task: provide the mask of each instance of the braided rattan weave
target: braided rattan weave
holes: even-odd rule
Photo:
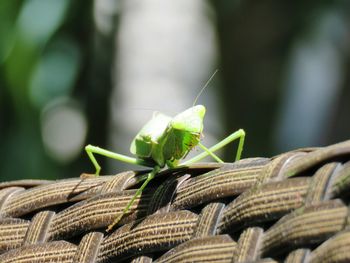
[[[190,167],[162,171],[137,200],[131,213],[126,215],[112,233],[106,234],[104,230],[124,208],[144,177],[144,173],[126,172],[117,175],[85,179],[77,178],[55,181],[27,180],[0,183],[0,262],[148,262],[338,262],[350,262],[349,194],[350,186],[350,140],[323,148],[303,149],[285,153],[272,158],[257,158],[245,159],[232,164],[197,164]]]

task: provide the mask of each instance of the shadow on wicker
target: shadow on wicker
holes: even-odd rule
[[[75,178],[57,181],[25,180],[0,183],[0,262],[190,262],[350,262],[349,194],[350,186],[350,140],[323,148],[300,149],[270,158],[250,158],[231,164],[201,164],[161,172],[132,207],[132,212],[125,216],[111,233],[106,234],[105,229],[124,208],[137,189],[144,173],[128,171],[117,175],[86,179]]]

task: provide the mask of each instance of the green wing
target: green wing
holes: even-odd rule
[[[197,133],[180,130],[173,128],[169,130],[167,139],[165,144],[163,148],[163,153],[165,160],[169,160],[173,162],[175,161],[175,162],[185,157],[191,149],[197,145],[200,139],[200,133]]]

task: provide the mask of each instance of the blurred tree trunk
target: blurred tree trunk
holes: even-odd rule
[[[349,4],[344,2],[321,2],[311,4],[300,1],[283,2],[274,0],[254,1],[212,1],[218,15],[218,31],[221,57],[223,88],[223,104],[227,105],[224,124],[229,132],[243,126],[247,132],[244,156],[266,156],[300,146],[310,146],[315,143],[327,144],[346,139],[345,133],[332,139],[333,134],[341,134],[340,130],[348,129],[348,122],[344,121],[348,113],[347,106],[335,106],[338,101],[346,101],[339,91],[339,87],[344,76],[341,71],[346,58],[344,56],[349,49],[341,50],[348,46],[349,26],[344,33],[344,22],[339,23],[327,33],[324,26],[320,25],[322,20],[332,12],[332,20],[343,20],[342,16],[348,17]],[[312,58],[320,45],[328,44],[333,55],[317,62],[311,67],[311,71],[306,72],[305,63],[294,67],[300,73],[296,74],[287,68],[289,59],[295,56],[295,43],[308,37],[311,39],[318,36],[317,42],[309,43],[309,49],[302,56]],[[294,119],[279,111],[301,110],[300,103],[304,104],[304,110],[294,115]],[[324,78],[329,97],[323,93],[317,82]],[[317,121],[317,126],[305,137],[307,132],[303,127]],[[300,90],[298,98],[292,98],[291,93],[295,93]],[[334,73],[327,69],[334,62]],[[292,85],[288,84],[287,78],[296,80]],[[305,108],[306,104],[313,108],[312,113]],[[316,96],[321,96],[325,104],[320,103]],[[307,83],[305,77],[313,79],[313,83]],[[343,122],[331,121],[335,117]],[[278,127],[287,123],[289,127]],[[343,95],[348,96],[349,92],[344,91]],[[227,155],[233,155],[228,148]],[[338,117],[343,109],[345,113]],[[333,8],[339,10],[334,14]],[[313,91],[306,94],[311,87]],[[324,67],[323,73],[319,68]],[[317,83],[314,87],[309,85]],[[326,111],[328,116],[323,116]],[[288,138],[288,133],[293,135]],[[283,135],[281,130],[286,131]],[[299,86],[303,84],[304,88]]]
[[[108,125],[110,117],[110,111],[109,104],[112,88],[112,76],[113,59],[115,51],[115,47],[114,40],[118,25],[119,5],[119,1],[113,0],[94,0],[93,5],[93,12],[94,28],[91,49],[91,63],[89,68],[87,88],[88,92],[85,93],[86,89],[82,89],[82,95],[87,94],[86,103],[86,110],[89,121],[89,131],[87,141],[88,144],[92,144],[101,147],[107,147]],[[84,153],[83,158],[86,167],[90,167],[91,163]],[[106,158],[99,158],[99,163],[105,168]]]
[[[116,36],[116,50],[113,73],[114,79],[114,87],[111,100],[110,144],[112,149],[118,152],[129,154],[129,149],[132,139],[141,128],[152,116],[152,111],[159,111],[172,116],[190,107],[201,88],[214,70],[213,65],[216,51],[214,30],[211,20],[213,13],[205,1],[198,0],[194,1],[182,0],[178,1],[162,0],[132,0],[122,2],[119,30]],[[218,115],[214,88],[208,88],[198,102],[208,107],[205,130],[205,134],[209,144],[214,140],[210,139],[220,133],[220,121]],[[110,162],[114,167],[111,171],[122,170],[123,164],[116,162]],[[208,96],[211,100],[205,100]]]
[[[345,67],[346,59],[344,45],[348,33],[346,29],[346,22],[342,14],[342,9],[338,7],[330,7],[319,12],[315,15],[312,23],[310,23],[308,31],[313,32],[310,34],[300,34],[298,38],[294,42],[291,50],[286,72],[285,91],[281,99],[279,115],[277,121],[274,141],[277,147],[277,152],[286,151],[297,147],[322,145],[326,145],[329,140],[327,137],[333,129],[332,120],[335,116],[337,105],[340,101],[340,95],[342,88],[342,83],[345,78]]]

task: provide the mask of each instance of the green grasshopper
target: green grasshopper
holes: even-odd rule
[[[185,166],[201,160],[210,154],[217,162],[224,163],[214,152],[234,140],[239,139],[238,149],[236,155],[236,161],[240,159],[244,144],[245,132],[241,129],[233,133],[209,149],[200,143],[203,127],[203,121],[205,113],[205,107],[201,105],[197,105],[188,109],[172,118],[161,113],[154,113],[153,118],[148,122],[145,125],[136,136],[131,144],[130,150],[132,154],[136,155],[136,158],[116,153],[91,145],[84,147],[96,170],[95,175],[99,175],[101,168],[93,154],[98,154],[124,162],[154,168],[148,174],[146,179],[126,206],[121,215],[118,215],[112,224],[108,226],[106,231],[109,232],[120,220],[129,211],[135,200],[142,192],[147,185],[163,167],[173,168],[180,165]],[[178,163],[197,145],[205,151],[185,162]]]

